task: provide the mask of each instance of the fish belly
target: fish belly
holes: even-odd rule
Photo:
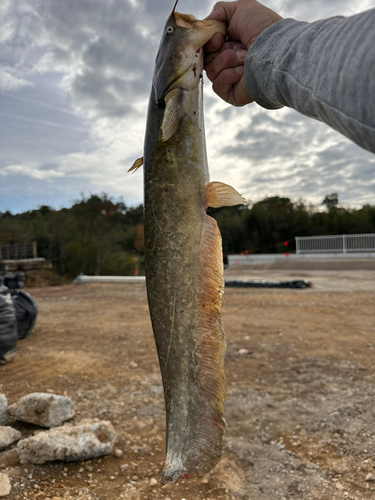
[[[224,429],[223,410],[225,395],[224,355],[225,351],[225,337],[220,313],[221,299],[224,285],[222,260],[221,237],[215,220],[206,215],[202,195],[206,181],[199,167],[194,160],[194,146],[184,147],[182,143],[185,131],[184,126],[165,146],[160,144],[151,160],[152,175],[145,176],[145,258],[147,290],[151,317],[163,381],[166,410],[166,458],[162,480],[165,484],[185,475],[201,475],[212,469],[220,459],[222,437]]]

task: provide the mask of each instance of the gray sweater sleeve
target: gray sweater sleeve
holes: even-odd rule
[[[286,105],[305,115],[322,121],[349,138],[363,148],[375,153],[375,8],[361,14],[349,17],[336,17],[311,23],[297,21],[293,19],[283,19],[272,25],[261,34],[249,50],[245,60],[245,82],[248,92],[257,103],[267,109],[276,109]]]

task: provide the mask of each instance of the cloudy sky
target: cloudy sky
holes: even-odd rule
[[[122,196],[127,206],[142,202],[142,173],[126,174],[136,157],[142,156],[147,104],[155,57],[164,24],[175,0],[0,0],[0,211],[18,212],[46,204],[56,208],[67,206],[84,194],[104,192],[116,198]],[[221,101],[211,90],[210,82],[205,80],[205,122],[211,179],[230,183],[252,202],[273,195],[288,196],[294,200],[301,198],[318,205],[327,193],[338,192],[342,205],[357,206],[367,203],[374,204],[375,186],[375,158],[323,124],[304,117],[289,109],[268,112],[255,104],[236,109]],[[265,3],[282,16],[311,21],[337,15],[351,15],[373,7],[373,0],[316,0],[309,2],[298,0],[269,0]],[[210,0],[180,0],[178,10],[202,18],[207,16],[215,2]]]

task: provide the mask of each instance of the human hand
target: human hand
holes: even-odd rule
[[[227,102],[236,106],[242,106],[253,101],[246,89],[244,78],[244,60],[248,50],[260,34],[267,28],[282,18],[275,12],[254,0],[238,0],[234,2],[217,2],[207,19],[223,21],[228,25],[228,37],[226,41],[221,34],[217,34],[205,45],[205,67],[208,78],[212,81],[214,92]]]

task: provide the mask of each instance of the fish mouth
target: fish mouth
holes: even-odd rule
[[[195,47],[196,50],[203,47],[206,43],[210,41],[213,36],[218,33],[222,35],[225,39],[227,36],[227,28],[225,23],[220,21],[208,20],[200,20],[196,22],[196,26],[202,29],[201,32],[201,36],[197,36],[197,44]],[[206,33],[206,36],[202,36]]]
[[[224,22],[213,20],[197,20],[194,16],[175,12],[173,14],[175,23],[179,27],[187,29],[192,29],[194,32],[194,37],[190,40],[196,52],[206,44],[216,33],[221,33],[225,38],[227,35],[227,28]]]
[[[164,37],[157,56],[156,63],[156,70],[153,83],[155,99],[158,107],[163,108],[165,105],[165,98],[168,93],[177,87],[187,91],[192,90],[198,86],[200,77],[203,69],[203,47],[216,33],[220,33],[226,37],[227,31],[225,23],[212,20],[197,20],[194,16],[186,14],[181,14],[177,12],[173,12],[167,22],[166,26],[172,26],[176,30],[172,37],[168,39]]]

